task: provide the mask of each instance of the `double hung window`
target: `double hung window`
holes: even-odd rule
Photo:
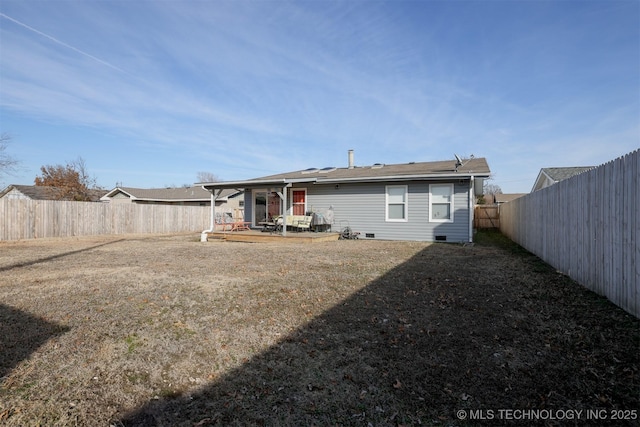
[[[404,185],[391,185],[386,187],[386,221],[393,221],[406,222],[408,219],[407,212],[408,214],[408,186]]]
[[[454,188],[453,184],[430,184],[429,189],[429,220],[432,222],[453,222],[453,192]]]

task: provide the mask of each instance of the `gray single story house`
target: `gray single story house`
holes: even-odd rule
[[[209,206],[212,202],[211,193],[205,190],[200,186],[193,186],[189,187],[163,188],[149,189],[126,187],[116,187],[102,197],[100,201],[117,204],[146,204],[169,205],[192,206]],[[243,210],[244,206],[244,199],[242,191],[231,189],[226,189],[220,194],[215,201],[216,219],[218,222],[223,221],[227,218],[233,218]]]
[[[105,194],[100,200],[104,202],[117,203],[150,204],[176,205],[191,206],[209,206],[211,202],[211,194],[200,186],[194,186],[190,187],[162,188],[149,189],[126,187],[116,187]],[[216,200],[216,207],[225,210],[237,208],[243,208],[244,199],[241,191],[230,189],[222,192]]]
[[[314,221],[319,217],[318,225],[327,225],[337,232],[348,226],[362,238],[369,239],[462,242],[471,242],[473,238],[473,215],[476,196],[482,194],[483,180],[489,177],[490,171],[486,159],[476,158],[429,162],[412,162],[404,164],[376,164],[369,166],[354,166],[353,153],[350,149],[348,167],[312,168],[242,181],[227,181],[195,184],[210,192],[213,201],[229,189],[244,190],[244,220],[257,227],[277,216],[303,215],[314,215]],[[215,203],[212,203],[212,223],[210,229],[203,231],[203,241],[206,241],[206,234],[214,229]]]
[[[13,184],[0,191],[0,198],[27,200],[61,200],[72,201],[74,200],[66,195],[66,190],[60,188],[48,186],[22,185],[17,185]],[[96,202],[100,201],[100,198],[108,191],[100,189],[90,189],[87,195],[89,200],[86,201]]]
[[[558,167],[542,168],[539,173],[535,181],[531,192],[533,192],[548,187],[566,179],[567,179],[585,172],[594,168],[593,166],[584,166],[582,167]]]

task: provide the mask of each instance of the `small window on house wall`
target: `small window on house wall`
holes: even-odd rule
[[[453,200],[454,188],[453,184],[430,184],[429,189],[429,218],[431,222],[453,222]]]
[[[408,187],[405,185],[397,185],[391,186],[386,186],[386,221],[406,222],[408,219]]]

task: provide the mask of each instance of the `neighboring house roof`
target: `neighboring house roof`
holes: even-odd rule
[[[130,198],[137,201],[158,202],[210,202],[211,198],[211,193],[200,186],[191,186],[193,187],[172,188],[146,189],[127,187],[117,187],[106,194],[102,197],[102,201],[107,201],[119,193],[123,193]],[[225,190],[218,200],[231,197],[237,194],[239,190]]]
[[[533,186],[532,191],[536,191],[577,175],[594,168],[593,166],[588,166],[584,167],[560,167],[542,168],[539,173]]]
[[[63,191],[55,187],[28,185],[10,185],[0,193],[0,198],[4,197],[8,193],[13,190],[17,191],[24,195],[27,198],[33,200],[72,200],[70,199],[60,199],[59,194]],[[95,202],[100,201],[100,199],[106,192],[106,190],[97,189],[89,190],[90,201]]]
[[[412,162],[404,164],[377,164],[361,167],[357,166],[340,168],[330,167],[320,169],[314,168],[273,175],[242,181],[207,183],[200,183],[204,188],[238,188],[255,187],[265,185],[278,185],[290,183],[306,183],[327,184],[353,182],[400,181],[434,179],[451,179],[467,177],[488,177],[491,172],[485,158],[474,158],[463,161],[456,169],[456,160],[429,162]]]
[[[494,200],[496,204],[499,204],[508,202],[526,195],[528,193],[512,193],[510,194],[495,194],[494,196]]]

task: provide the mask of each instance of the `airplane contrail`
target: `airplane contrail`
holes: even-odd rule
[[[32,27],[17,20],[5,14],[0,12],[0,17],[4,18],[31,31],[52,41],[58,44],[74,51],[78,53],[94,60],[106,66],[123,73],[128,74],[128,73],[120,68],[111,64],[110,63],[92,55],[59,40]]]

